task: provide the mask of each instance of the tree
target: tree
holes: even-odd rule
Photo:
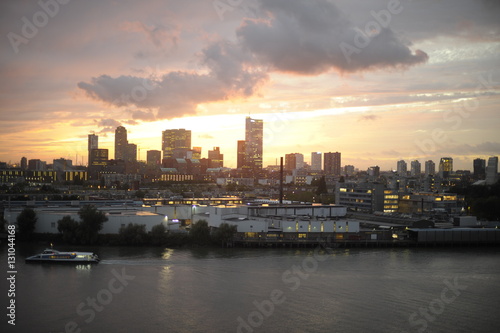
[[[69,216],[65,216],[60,220],[58,222],[58,230],[62,235],[63,240],[64,242],[74,244],[78,242],[79,235],[80,231],[80,223]]]
[[[34,210],[30,208],[26,208],[18,215],[17,219],[18,231],[21,238],[27,239],[31,238],[35,228],[36,223],[38,219]]]
[[[323,176],[319,179],[318,186],[318,187],[316,191],[316,194],[319,195],[328,193],[327,188],[325,176]]]
[[[142,225],[129,223],[127,226],[121,226],[119,233],[119,240],[121,244],[126,245],[142,245],[146,243],[147,239],[147,235],[145,225]]]
[[[153,226],[151,230],[151,241],[153,245],[161,245],[166,243],[167,237],[167,231],[164,225],[163,224],[159,224],[154,226]]]
[[[226,223],[222,223],[219,227],[215,232],[213,236],[213,240],[217,243],[222,245],[223,247],[227,246],[227,244],[231,242],[233,238],[237,231],[237,226],[235,225],[230,225]]]
[[[78,213],[81,219],[80,226],[80,242],[83,244],[94,244],[97,240],[99,231],[102,229],[104,222],[108,221],[108,219],[104,213],[100,211],[98,211],[96,207],[91,205],[86,205],[80,209]]]
[[[199,221],[192,225],[190,232],[190,236],[193,243],[197,245],[207,245],[210,241],[210,229],[206,220],[199,220]]]

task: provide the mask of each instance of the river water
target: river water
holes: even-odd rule
[[[91,266],[25,264],[23,259],[44,249],[43,245],[25,245],[16,245],[15,297],[8,297],[9,283],[5,277],[1,284],[3,317],[0,332],[243,332],[479,332],[498,332],[500,328],[500,248],[490,248],[302,249],[223,249],[218,250],[115,247],[77,248],[59,248],[59,250],[96,251],[102,259],[101,263]],[[0,255],[1,268],[7,278],[7,246],[2,243]],[[8,324],[8,301],[15,299],[15,326]]]

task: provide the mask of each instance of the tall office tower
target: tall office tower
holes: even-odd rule
[[[237,143],[237,168],[239,169],[244,168],[245,164],[246,165],[245,161],[246,149],[246,141],[244,140],[238,140]]]
[[[247,116],[246,120],[245,141],[246,141],[245,146],[245,166],[253,171],[257,171],[262,169],[263,159],[263,120],[253,119]]]
[[[147,164],[150,165],[160,165],[161,163],[161,151],[157,150],[148,150],[147,153]]]
[[[89,134],[88,137],[88,164],[90,167],[91,163],[91,151],[94,149],[98,149],[98,136],[94,134]]]
[[[425,174],[426,176],[433,175],[431,176],[435,175],[435,163],[431,160],[429,160],[425,162]]]
[[[478,179],[484,179],[486,174],[486,160],[484,159],[478,158],[473,160],[473,173],[475,178]]]
[[[128,141],[127,136],[127,132],[126,128],[122,126],[118,126],[115,131],[115,160],[126,160],[127,147]]]
[[[327,152],[329,153],[324,153],[324,172],[328,175],[340,175],[341,173],[341,153],[339,152]]]
[[[163,158],[187,158],[187,153],[191,148],[191,130],[181,129],[170,129],[162,132],[162,144]]]
[[[417,160],[415,160],[411,162],[411,176],[416,177],[417,177],[421,175],[421,163]]]
[[[407,163],[403,160],[401,160],[397,162],[397,174],[400,176],[406,177],[407,175]]]
[[[125,147],[124,155],[123,156],[123,160],[127,162],[137,162],[137,153],[138,149],[136,144],[128,143],[127,143]]]
[[[452,173],[453,169],[453,159],[450,157],[443,157],[440,159],[439,170],[439,174],[441,178],[448,178],[448,176]]]
[[[219,168],[223,167],[223,154],[220,153],[220,147],[214,147],[213,150],[209,150],[208,153],[208,159],[210,159],[210,167],[213,168]]]
[[[292,170],[296,169],[296,154],[294,153],[290,153],[292,154],[286,154],[285,156],[284,169],[288,171],[292,171]]]
[[[311,155],[311,170],[315,171],[319,171],[322,170],[322,153],[320,152],[312,152]]]
[[[498,158],[496,155],[495,157],[491,157],[488,159],[488,163],[486,169],[486,184],[489,185],[495,184],[498,180]]]
[[[89,168],[90,167],[95,166],[106,166],[108,163],[108,149],[92,149],[91,151]]]
[[[20,165],[22,170],[26,170],[27,168],[27,159],[26,157],[22,157],[20,163]]]

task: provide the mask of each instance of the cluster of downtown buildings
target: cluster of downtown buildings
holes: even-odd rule
[[[498,179],[498,157],[490,157],[487,161],[479,158],[473,161],[473,170],[453,170],[453,158],[441,157],[438,167],[432,160],[425,161],[424,170],[418,160],[410,161],[410,168],[405,160],[398,161],[396,171],[381,171],[377,165],[360,172],[352,165],[341,166],[341,152],[311,152],[310,165],[304,161],[304,155],[300,153],[286,154],[279,165],[263,166],[263,120],[246,117],[245,140],[237,141],[237,169],[224,168],[224,156],[218,146],[209,151],[206,158],[202,156],[202,149],[191,145],[191,131],[184,129],[168,129],[162,132],[161,150],[147,150],[147,161],[137,161],[137,145],[129,142],[126,127],[120,126],[115,129],[114,159],[110,159],[109,150],[100,148],[98,135],[88,134],[88,166],[73,166],[71,160],[62,158],[53,160],[52,166],[38,159],[21,158],[20,165],[14,167],[0,162],[0,184],[10,186],[16,183],[27,183],[33,186],[48,184],[91,184],[107,188],[123,188],[138,189],[165,182],[211,182],[221,186],[232,184],[252,187],[256,184],[262,185],[256,196],[278,199],[277,187],[283,178],[284,190],[310,185],[324,176],[328,194],[335,196],[335,203],[357,211],[391,213],[424,213],[444,210],[451,214],[459,212],[464,207],[463,198],[449,193],[451,188],[458,183],[495,184]]]

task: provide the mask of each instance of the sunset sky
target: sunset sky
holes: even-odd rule
[[[288,153],[302,152],[308,162],[312,151],[342,152],[342,165],[351,164],[362,170],[377,164],[384,170],[395,169],[397,160],[438,160],[444,156],[454,157],[454,169],[472,169],[472,159],[500,154],[500,2],[496,0],[335,0],[185,0],[122,1],[100,0],[74,1],[62,0],[21,1],[7,0],[0,3],[1,52],[0,57],[0,161],[18,163],[21,157],[38,158],[51,163],[54,158],[69,158],[76,164],[87,164],[87,134],[99,134],[99,147],[110,149],[110,157],[114,157],[114,129],[121,124],[127,128],[129,141],[140,146],[140,159],[145,160],[147,150],[161,150],[161,132],[166,129],[184,128],[192,130],[192,146],[202,146],[202,158],[216,145],[225,156],[225,166],[235,167],[237,140],[244,139],[245,116],[264,120],[264,166],[275,163],[276,159]]]

